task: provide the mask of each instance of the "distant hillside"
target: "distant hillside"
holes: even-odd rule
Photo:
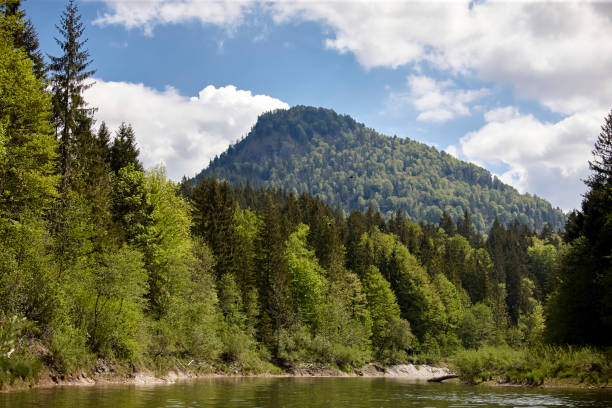
[[[468,208],[477,228],[486,233],[496,216],[504,224],[517,218],[523,223],[539,230],[548,221],[555,229],[563,228],[565,217],[561,210],[553,208],[549,202],[530,194],[519,194],[516,189],[503,183],[488,171],[476,165],[459,160],[430,146],[408,139],[384,136],[345,115],[340,115],[329,109],[298,106],[287,110],[280,110],[261,115],[248,136],[215,159],[195,178],[216,177],[236,184],[249,182],[254,186],[267,186],[281,188],[298,193],[307,192],[317,195],[332,205],[341,205],[345,210],[358,209],[363,210],[370,206],[388,215],[400,208],[414,220],[438,222],[443,210],[456,219]]]

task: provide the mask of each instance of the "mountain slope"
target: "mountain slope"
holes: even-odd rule
[[[292,191],[316,194],[332,205],[341,205],[345,210],[358,209],[365,210],[369,205],[387,215],[400,208],[414,220],[438,222],[443,210],[456,219],[468,208],[477,228],[485,233],[497,216],[503,224],[515,219],[539,230],[547,221],[556,229],[564,226],[564,213],[539,197],[528,194],[520,195],[516,189],[503,183],[488,171],[473,164],[461,161],[430,146],[407,139],[384,136],[345,115],[339,115],[328,109],[298,106],[287,110],[279,110],[261,115],[248,136],[215,159],[195,178],[216,177],[237,184],[249,181],[251,185],[282,188]]]

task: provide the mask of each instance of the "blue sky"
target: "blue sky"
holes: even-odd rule
[[[146,166],[164,163],[171,178],[194,175],[230,143],[246,135],[260,112],[297,105],[323,106],[351,116],[382,133],[415,139],[484,166],[521,191],[540,195],[565,210],[579,207],[592,146],[612,102],[612,45],[603,40],[612,38],[612,8],[609,3],[452,1],[442,2],[316,2],[310,1],[250,2],[191,0],[89,1],[79,3],[97,82],[86,94],[88,102],[99,109],[96,117],[115,129],[123,121],[133,124]],[[53,38],[65,1],[54,0],[27,0],[23,6],[37,29],[43,51],[53,55],[60,54]]]

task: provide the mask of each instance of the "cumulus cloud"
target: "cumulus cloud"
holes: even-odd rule
[[[612,41],[604,41],[612,36],[612,2],[484,1],[460,0],[450,1],[339,1],[331,2],[309,1],[163,0],[127,1],[102,0],[108,9],[96,20],[98,24],[121,24],[128,28],[142,28],[150,34],[156,25],[194,21],[232,27],[245,22],[247,14],[255,10],[265,10],[271,13],[275,22],[279,24],[293,20],[320,21],[329,28],[325,47],[344,53],[353,53],[364,67],[396,67],[426,63],[445,72],[474,75],[484,81],[494,81],[511,85],[520,97],[536,100],[557,113],[569,114],[597,109],[611,104],[612,86]]]
[[[169,0],[150,0],[121,2],[116,0],[102,0],[106,5],[108,10],[100,15],[93,23],[100,25],[109,25],[116,24],[125,26],[127,29],[142,28],[146,35],[153,35],[153,29],[156,25],[173,24],[195,21],[205,24],[212,24],[222,26],[233,27],[243,22],[244,15],[252,5],[249,1],[235,1]]]
[[[586,190],[582,181],[588,174],[588,159],[598,132],[593,130],[598,129],[606,113],[605,110],[575,114],[555,123],[542,122],[530,114],[521,114],[516,107],[506,107],[489,111],[485,114],[486,124],[478,130],[466,134],[460,141],[461,154],[468,159],[485,164],[497,164],[502,163],[508,166],[509,170],[499,176],[503,181],[516,187],[522,192],[528,191],[532,192],[537,191],[539,195],[546,197],[556,204],[567,210],[577,207],[580,195]]]
[[[85,97],[91,105],[99,108],[96,117],[99,121],[105,121],[110,129],[117,129],[121,122],[132,123],[145,167],[149,167],[159,164],[166,165],[169,177],[179,180],[183,175],[192,176],[209,164],[210,159],[226,150],[229,144],[246,135],[261,113],[272,110],[289,108],[287,104],[277,99],[264,95],[253,95],[250,91],[240,90],[231,85],[217,88],[210,85],[201,90],[197,96],[190,97],[182,96],[173,87],[160,91],[138,84],[123,82],[107,82],[97,79],[95,85],[86,91]]]
[[[437,122],[443,122],[454,118],[458,116],[467,116],[471,114],[470,104],[479,98],[489,94],[489,90],[485,88],[474,90],[465,90],[455,89],[455,84],[451,80],[439,81],[431,77],[411,75],[408,79],[408,92],[391,92],[389,96],[389,102],[394,106],[406,104],[410,105],[419,112],[417,120]]]
[[[277,23],[295,19],[322,21],[332,29],[325,46],[343,53],[352,52],[364,67],[393,67],[418,64],[425,62],[440,70],[452,73],[472,74],[485,81],[495,81],[511,85],[519,96],[537,101],[554,111],[566,114],[596,109],[610,104],[612,97],[612,78],[609,74],[612,63],[612,42],[603,40],[612,37],[612,3],[568,2],[503,2],[493,1],[477,2],[465,0],[448,2],[413,1],[361,2],[278,2],[271,4]]]

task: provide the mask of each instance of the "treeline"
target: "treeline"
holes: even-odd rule
[[[503,183],[484,168],[457,159],[430,146],[405,138],[384,136],[345,115],[339,115],[328,109],[297,106],[287,110],[280,110],[261,115],[247,137],[237,143],[211,162],[196,178],[211,177],[227,180],[234,185],[250,183],[257,187],[281,188],[295,193],[308,192],[321,198],[332,206],[340,206],[347,211],[354,209],[365,211],[370,206],[388,217],[399,208],[413,220],[437,223],[444,211],[457,220],[468,209],[478,232],[486,234],[496,219],[505,225],[515,220],[539,231],[548,223],[556,231],[564,229],[565,217],[562,211],[541,198],[528,194],[520,194],[512,187]]]
[[[538,233],[516,220],[507,224],[495,220],[486,237],[478,232],[467,209],[456,219],[444,211],[437,223],[414,223],[400,209],[388,217],[375,210],[345,212],[312,195],[233,185],[211,178],[177,184],[167,179],[162,167],[143,172],[132,128],[125,123],[112,135],[103,123],[95,130],[94,111],[81,97],[92,73],[77,6],[70,0],[59,24],[59,42],[65,53],[51,59],[49,66],[37,65],[36,35],[15,1],[0,2],[0,379],[0,384],[19,379],[34,379],[43,365],[61,375],[113,364],[116,370],[174,367],[201,370],[272,371],[308,361],[347,369],[375,360],[387,363],[427,359],[487,345],[530,345],[549,342],[610,346],[610,243],[609,234],[612,114],[595,149],[599,153],[583,211],[571,216],[563,241],[548,224]]]

